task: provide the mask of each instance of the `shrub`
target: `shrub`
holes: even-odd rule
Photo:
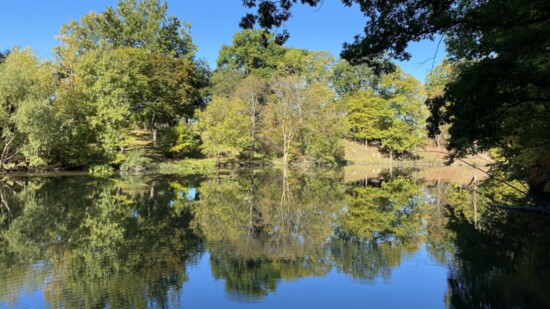
[[[151,163],[151,159],[145,156],[143,149],[133,150],[128,152],[126,156],[126,160],[120,165],[120,170],[124,172],[140,172],[148,169]]]
[[[105,164],[92,164],[88,169],[89,174],[96,177],[100,177],[109,176],[113,174],[115,170],[112,166]]]

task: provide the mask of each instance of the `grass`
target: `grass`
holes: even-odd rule
[[[189,175],[198,174],[205,174],[214,173],[216,170],[216,160],[211,158],[206,159],[186,159],[179,161],[163,162],[158,165],[160,173],[169,174]]]
[[[390,164],[390,159],[378,146],[372,145],[367,148],[362,144],[348,140],[344,140],[345,155],[344,159],[350,164]],[[416,159],[394,159],[393,163],[397,165],[401,164],[424,165],[443,165],[447,162],[446,157],[446,151],[442,146],[439,150],[433,143],[429,143],[423,147],[420,147],[412,151]],[[487,154],[481,154],[477,156],[473,156],[462,159],[464,162],[457,160],[451,165],[456,166],[467,165],[465,162],[478,166],[483,166],[491,163],[492,161]]]

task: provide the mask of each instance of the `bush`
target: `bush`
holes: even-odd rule
[[[147,170],[150,167],[151,159],[145,156],[143,149],[138,149],[127,152],[126,159],[120,166],[120,170],[124,172],[139,172]]]
[[[182,121],[178,123],[175,127],[162,130],[159,134],[159,144],[163,152],[167,155],[177,158],[182,158],[197,152],[200,142],[199,137],[192,125],[189,125]]]
[[[104,164],[92,164],[88,169],[89,174],[92,176],[100,177],[109,176],[113,174],[115,170],[112,166]]]
[[[216,164],[215,160],[209,159],[195,160],[189,159],[191,160],[183,160],[177,163],[161,163],[160,168],[161,173],[178,174],[182,175],[205,174],[214,173],[216,170]]]

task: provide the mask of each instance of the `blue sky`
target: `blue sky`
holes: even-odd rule
[[[117,0],[10,0],[2,4],[0,12],[0,51],[15,45],[32,47],[40,57],[51,58],[51,50],[57,43],[55,37],[62,25],[72,19],[76,19],[92,10],[99,12],[110,6],[116,6]],[[305,6],[296,6],[293,12],[293,18],[284,26],[292,35],[286,46],[314,50],[325,50],[338,57],[343,43],[352,41],[354,36],[363,32],[365,19],[357,7],[345,8],[339,0],[326,0],[320,8],[312,8]],[[239,30],[238,23],[246,11],[239,0],[168,0],[169,13],[192,24],[192,36],[199,49],[198,56],[207,59],[213,68],[218,52],[222,44],[230,44],[232,35]],[[411,74],[422,82],[431,68],[437,48],[437,42],[426,41],[412,44],[409,49],[413,56],[410,61],[400,64],[404,71]],[[437,53],[435,65],[439,64],[445,52],[442,46]]]

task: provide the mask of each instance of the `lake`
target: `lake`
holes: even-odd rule
[[[386,169],[382,166],[354,166],[342,168],[284,172],[278,169],[239,169],[222,171],[216,175],[124,175],[101,178],[80,174],[4,175],[0,181],[0,308],[363,308],[550,308],[550,231],[548,217],[498,210],[493,205],[506,202],[510,189],[495,184],[474,190],[468,185],[472,178],[482,179],[484,175],[475,169],[460,167]]]

